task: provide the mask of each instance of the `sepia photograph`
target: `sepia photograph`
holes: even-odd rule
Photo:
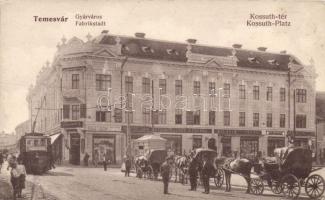
[[[73,1],[55,0],[0,0],[0,200],[160,200],[164,199],[181,200],[244,200],[325,199],[325,0],[287,0],[123,0],[77,0]]]

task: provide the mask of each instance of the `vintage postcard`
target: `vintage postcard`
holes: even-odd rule
[[[325,95],[325,0],[308,1],[213,0],[93,0],[57,1],[43,0],[2,0],[0,4],[0,200],[18,199],[31,200],[125,200],[173,199],[177,200],[200,199],[324,199],[325,186]]]

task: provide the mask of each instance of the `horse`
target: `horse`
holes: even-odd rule
[[[251,187],[251,171],[254,166],[254,162],[245,158],[216,158],[215,160],[215,164],[216,166],[220,166],[223,170],[225,175],[226,187],[226,192],[230,192],[231,190],[231,174],[235,173],[241,175],[246,180],[247,184],[247,188],[246,193],[250,193]]]
[[[138,156],[140,157],[135,157],[134,161],[135,165],[136,173],[136,177],[140,178],[145,177],[146,177],[149,168],[148,161],[146,157],[144,156]]]
[[[187,155],[183,156],[176,156],[178,155],[174,156],[175,172],[176,177],[175,179],[175,183],[177,180],[177,176],[179,171],[179,176],[181,179],[181,183],[183,184],[187,183],[187,178],[186,178],[188,174],[188,169],[190,160],[190,156]]]

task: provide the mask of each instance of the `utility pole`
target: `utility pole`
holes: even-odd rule
[[[154,81],[152,78],[151,88],[152,86],[152,100],[151,115],[151,122],[152,128],[151,126],[152,130],[152,134],[154,134]]]
[[[123,81],[124,67],[128,59],[128,56],[126,56],[121,65],[120,74],[120,97],[121,95],[120,104],[121,119],[123,122],[123,111],[122,113],[123,107]],[[129,141],[129,113],[128,115],[127,125],[126,134],[126,140],[125,149],[127,150],[129,142],[128,139]],[[128,99],[127,100],[128,102]]]
[[[293,107],[294,111],[293,109],[294,113],[294,125],[293,129],[294,127],[293,132],[293,140],[295,143],[296,133],[296,90],[294,87],[293,100],[294,100],[293,105]]]

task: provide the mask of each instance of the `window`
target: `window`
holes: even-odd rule
[[[296,102],[305,103],[306,103],[306,89],[296,89]]]
[[[110,89],[111,87],[111,75],[100,74],[96,74],[96,90],[99,91],[107,91],[109,87]]]
[[[224,83],[224,89],[223,87],[224,93],[224,97],[226,98],[230,98],[230,84],[228,83]]]
[[[129,111],[126,110],[125,113],[125,123],[133,123],[133,112],[131,110]]]
[[[201,148],[202,146],[202,136],[200,135],[193,135],[192,138],[193,136],[193,140],[192,149],[194,149]]]
[[[211,95],[215,95],[216,93],[216,91],[215,82],[209,82],[209,94]]]
[[[215,113],[216,115],[215,111],[209,111],[209,125],[215,125]]]
[[[166,79],[159,79],[159,86],[160,94],[166,94]]]
[[[125,89],[126,93],[133,93],[133,77],[131,76],[126,76],[125,79]]]
[[[224,114],[224,126],[230,126],[230,111],[225,111],[223,112]]]
[[[80,118],[86,118],[87,109],[86,108],[86,104],[80,104]]]
[[[296,115],[296,128],[306,128],[306,115]]]
[[[200,123],[200,112],[199,110],[197,111],[187,111],[186,114],[186,124],[189,125],[199,125]]]
[[[109,111],[96,111],[96,121],[99,122],[111,122],[111,112]]]
[[[198,111],[194,111],[194,119],[193,122],[194,120],[194,125],[199,125],[200,123],[200,110],[196,110]]]
[[[176,109],[175,112],[175,124],[182,124],[182,109]]]
[[[193,85],[194,84],[193,86],[194,88],[193,94],[198,95],[200,95],[200,81],[194,81]]]
[[[267,127],[272,127],[272,113],[267,113]]]
[[[79,74],[72,74],[72,89],[79,89]]]
[[[239,98],[241,99],[245,99],[246,97],[245,89],[245,85],[239,85]]]
[[[151,122],[150,117],[151,113],[150,115],[151,110],[148,108],[143,108],[143,123],[145,124],[149,124]]]
[[[280,101],[283,102],[285,101],[286,97],[286,93],[285,88],[280,88]]]
[[[281,128],[285,128],[285,120],[286,122],[285,114],[280,114],[280,126]]]
[[[120,108],[115,108],[114,110],[114,114],[115,122],[117,123],[121,123],[122,121],[122,109]]]
[[[175,80],[175,95],[182,95],[182,80]]]
[[[259,125],[259,113],[253,113],[253,127],[258,127]]]
[[[245,112],[239,112],[239,126],[245,126]]]
[[[70,105],[63,105],[63,119],[69,119],[70,117]]]
[[[267,95],[266,93],[267,96],[266,97],[267,101],[272,101],[272,87],[267,87]]]
[[[163,110],[158,111],[158,123],[161,124],[166,124],[166,110],[165,109]]]
[[[152,113],[152,123],[154,124],[158,124],[158,120],[159,118],[158,115],[159,117],[158,112],[157,110],[153,110]]]
[[[253,99],[255,100],[259,100],[259,86],[253,86]]]
[[[193,117],[193,111],[186,111],[186,124],[189,125],[193,125],[194,124]]]
[[[148,78],[142,78],[142,92],[146,94],[150,93],[150,79]]]

